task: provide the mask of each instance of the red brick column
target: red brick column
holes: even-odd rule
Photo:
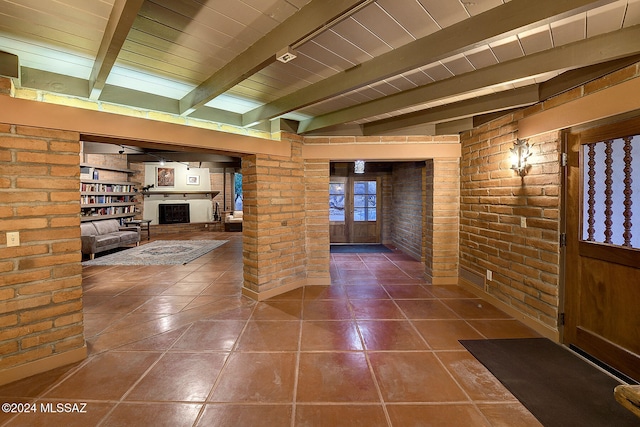
[[[86,355],[83,333],[79,204],[79,137],[78,133],[18,126],[0,122],[0,383],[5,383],[83,359]],[[6,232],[19,232],[20,246],[7,247]]]

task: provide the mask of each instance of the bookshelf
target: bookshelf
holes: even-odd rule
[[[81,222],[108,219],[118,219],[122,222],[127,218],[133,218],[136,214],[137,197],[138,193],[134,183],[128,181],[128,176],[136,172],[133,170],[106,166],[81,163],[80,193],[81,197],[80,203],[81,217]],[[106,179],[100,179],[100,171],[108,171]]]

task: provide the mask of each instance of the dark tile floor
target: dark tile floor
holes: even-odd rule
[[[187,236],[193,239],[229,239],[222,247],[184,266],[85,267],[84,273],[85,334],[90,355],[85,361],[0,387],[0,401],[34,403],[38,413],[0,414],[0,424],[14,426],[328,426],[540,426],[533,416],[481,365],[458,343],[458,339],[475,339],[538,336],[534,331],[457,286],[432,286],[422,280],[420,264],[400,253],[376,254],[331,254],[332,286],[306,287],[258,304],[241,295],[242,271],[241,233],[201,233]],[[83,413],[41,413],[41,403],[87,403]]]

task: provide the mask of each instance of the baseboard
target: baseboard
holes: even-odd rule
[[[306,281],[296,281],[291,283],[274,288],[261,292],[257,292],[251,289],[244,287],[242,289],[242,294],[248,297],[257,301],[263,301],[268,299],[282,294],[299,288],[305,286]]]
[[[83,347],[47,357],[46,358],[30,362],[11,368],[0,371],[0,385],[7,384],[16,381],[57,368],[84,360],[87,356],[87,349],[84,345]]]
[[[458,278],[458,283],[461,287],[493,305],[516,319],[545,337],[557,343],[560,343],[559,331],[548,326],[535,319],[528,316],[522,313],[513,307],[509,305],[480,289],[474,284],[461,277]]]

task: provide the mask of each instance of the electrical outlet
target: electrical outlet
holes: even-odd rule
[[[486,273],[486,277],[487,281],[492,281],[492,274],[493,274],[491,270],[487,270]]]
[[[526,217],[521,217],[520,224],[522,229],[523,228],[527,228],[527,222]]]
[[[20,239],[19,232],[8,232],[6,233],[7,241],[7,247],[11,247],[20,246]]]

